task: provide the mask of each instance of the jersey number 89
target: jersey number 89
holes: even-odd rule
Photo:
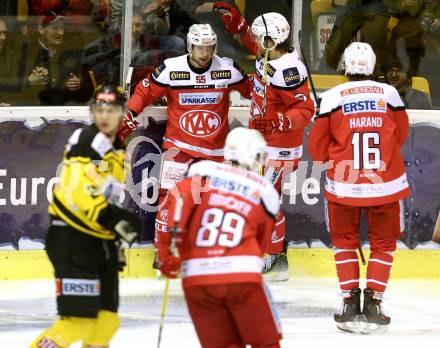
[[[201,227],[198,229],[196,239],[196,246],[201,247],[212,247],[216,245],[231,248],[239,245],[242,239],[245,222],[244,218],[239,214],[232,212],[225,212],[221,209],[215,208],[210,208],[205,211],[201,220]]]

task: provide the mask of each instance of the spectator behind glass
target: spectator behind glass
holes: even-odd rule
[[[54,105],[63,105],[70,102],[77,102],[84,101],[88,98],[81,90],[81,84],[80,73],[82,52],[63,47],[66,17],[57,15],[52,12],[48,14],[40,17],[39,31],[40,35],[38,39],[31,43],[30,54],[30,64],[27,71],[27,83],[28,87],[26,96],[31,104]]]
[[[183,40],[179,37],[175,37],[176,40],[182,40],[174,50],[173,47],[161,48],[161,38],[153,34],[146,32],[144,19],[142,13],[136,9],[133,11],[132,22],[132,62],[133,66],[138,67],[151,68],[151,70],[162,63],[165,59],[183,54],[182,50],[181,43],[185,44]]]
[[[10,61],[6,46],[6,42],[8,35],[8,33],[5,21],[0,19],[0,85],[3,85],[4,81],[9,80],[10,76],[8,76],[10,71],[9,67]],[[3,95],[0,95],[0,106],[9,106],[11,105],[5,102]],[[4,92],[2,87],[0,92]]]
[[[411,87],[411,77],[403,68],[403,66],[399,59],[395,58],[393,59],[389,59],[385,67],[386,75],[385,73],[386,82],[391,85],[395,87],[398,91],[405,105],[409,109],[431,109],[432,107],[430,98],[427,94],[422,91],[417,90]]]
[[[356,35],[360,35],[360,40],[371,45],[377,57],[375,75],[379,76],[385,73],[384,65],[388,56],[397,52],[397,41],[404,40],[405,44],[405,49],[408,55],[410,70],[413,75],[418,74],[421,58],[425,56],[424,37],[424,32],[417,21],[418,13],[423,10],[424,0],[334,0],[333,4],[338,12],[331,35],[326,44],[323,58],[320,63],[320,71],[327,72],[337,69],[344,49],[351,43]]]
[[[185,38],[190,26],[196,22],[175,0],[154,0],[152,1],[148,1],[146,6],[143,7],[143,14],[145,18],[147,27],[147,33],[154,34],[158,37],[159,43],[159,47],[158,48],[170,51],[179,51],[181,54],[186,52],[185,42],[184,38]]]
[[[30,4],[30,14],[35,14],[39,16],[44,15],[50,12],[54,12],[67,18],[66,32],[64,36],[64,42],[71,48],[82,49],[90,43],[100,38],[104,35],[102,28],[109,12],[107,0],[27,0]]]
[[[0,17],[0,106],[7,106],[19,104],[18,100],[22,89],[22,71],[24,70],[26,53],[21,38],[17,36],[11,38],[10,25],[5,18]]]

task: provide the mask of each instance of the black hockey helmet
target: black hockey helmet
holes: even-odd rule
[[[119,86],[107,85],[99,85],[95,90],[95,92],[90,102],[90,106],[97,105],[119,105],[124,107],[127,100],[123,88]]]

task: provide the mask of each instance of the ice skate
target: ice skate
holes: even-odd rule
[[[361,320],[364,321],[362,332],[367,334],[372,333],[379,333],[386,332],[391,321],[391,318],[383,313],[383,309],[381,305],[382,301],[378,299],[373,298],[374,291],[368,288],[364,289],[364,301]]]
[[[270,254],[265,257],[264,262],[263,274],[265,279],[269,281],[286,281],[289,279],[288,272],[288,266],[287,253],[281,253],[277,254]]]
[[[361,288],[355,288],[350,291],[350,297],[344,298],[343,301],[340,312],[334,314],[334,319],[338,328],[343,331],[353,333],[361,333],[360,318],[361,311],[360,308],[360,302]]]

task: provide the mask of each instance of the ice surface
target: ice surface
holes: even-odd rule
[[[340,306],[336,279],[293,279],[287,282],[269,284],[281,318],[284,335],[281,347],[311,347],[324,348],[352,346],[358,348],[387,347],[437,347],[440,335],[440,281],[405,280],[391,281],[385,301],[385,308],[393,320],[386,334],[362,336],[338,332],[333,321],[333,313]],[[0,348],[19,348],[28,347],[31,341],[56,318],[55,303],[53,295],[53,281],[44,280],[40,281],[0,281]],[[163,291],[165,282],[157,280],[140,280],[124,279],[121,283],[121,303],[120,312],[122,324],[112,343],[111,348],[156,347],[156,343]],[[183,299],[179,281],[172,281],[169,301],[161,348],[195,348],[199,345]]]

